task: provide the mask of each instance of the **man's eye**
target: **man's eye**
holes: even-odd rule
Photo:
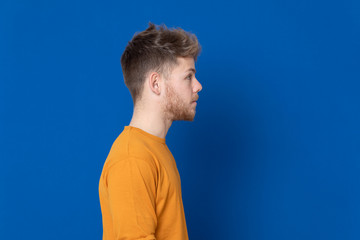
[[[191,80],[192,79],[192,75],[191,74],[187,76],[186,79]]]

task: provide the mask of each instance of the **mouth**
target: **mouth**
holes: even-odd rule
[[[199,96],[195,96],[197,97],[195,98],[194,99],[191,103],[191,105],[192,105],[196,106],[197,104],[198,99],[199,101]]]

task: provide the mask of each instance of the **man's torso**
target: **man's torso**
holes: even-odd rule
[[[116,237],[122,236],[122,230],[131,229],[141,232],[139,236],[145,236],[154,234],[157,240],[169,239],[174,240],[188,240],[188,235],[186,225],[181,192],[181,182],[179,173],[173,156],[165,143],[165,139],[157,137],[138,128],[130,126],[125,126],[123,131],[114,142],[112,146],[103,168],[99,183],[99,192],[103,221],[104,240],[116,239]],[[128,189],[136,189],[136,191],[130,190],[129,195],[122,195],[131,199],[127,202],[133,202],[127,206],[123,208],[130,208],[125,214],[136,215],[136,220],[131,228],[122,227],[122,223],[131,224],[127,221],[118,221],[114,222],[114,214],[117,219],[128,218],[121,212],[113,212],[117,203],[113,201],[109,195],[110,192],[117,194],[115,189],[109,189],[109,179],[108,174],[112,168],[120,167],[124,160],[129,161],[128,165],[123,166],[137,166],[137,164],[145,164],[148,172],[152,176],[151,181],[147,181],[144,185],[149,185],[148,188],[136,185]],[[138,210],[143,208],[142,204],[147,209],[153,206],[154,215],[154,223],[150,225],[147,219]],[[131,178],[138,176],[131,170],[126,170]],[[135,236],[139,233],[124,233],[124,236]],[[118,179],[115,177],[113,181],[122,181],[123,177]],[[155,197],[151,200],[147,201],[151,196]],[[122,196],[117,196],[120,200]],[[152,229],[156,224],[156,229]],[[140,202],[141,199],[147,200]],[[154,239],[152,238],[143,238],[146,239]],[[130,210],[134,207],[134,211]]]

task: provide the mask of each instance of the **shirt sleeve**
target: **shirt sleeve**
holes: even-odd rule
[[[157,218],[155,210],[156,206],[156,197],[157,175],[156,168],[152,167],[149,163],[144,160],[135,158],[127,158],[115,163],[109,170],[107,180],[109,202],[115,239],[120,240],[136,239],[151,240],[156,240],[155,233],[157,225]]]

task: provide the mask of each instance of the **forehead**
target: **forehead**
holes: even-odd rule
[[[195,69],[195,63],[193,58],[191,57],[185,57],[187,58],[182,57],[178,57],[177,60],[177,64],[173,69],[172,73],[183,73],[189,71],[191,69]]]

